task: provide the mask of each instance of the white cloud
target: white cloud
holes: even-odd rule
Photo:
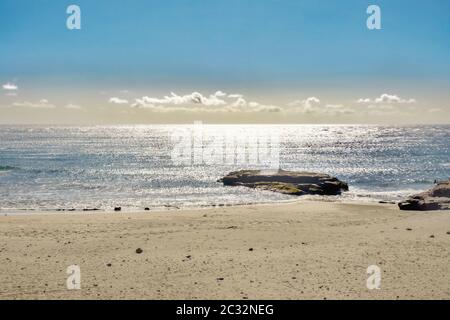
[[[240,94],[230,94],[229,93],[228,98],[241,98],[244,96]]]
[[[8,83],[10,82],[7,83],[2,85],[2,88],[5,90],[18,90],[18,86],[12,83]]]
[[[209,96],[205,96],[198,92],[194,92],[190,94],[180,96],[172,92],[171,95],[159,98],[144,96],[145,97],[135,99],[135,103],[132,104],[132,107],[149,109],[160,112],[184,111],[199,112],[277,112],[281,110],[279,107],[275,106],[261,104],[253,101],[249,102],[240,94],[229,94],[229,95],[222,91],[217,91]]]
[[[358,103],[362,103],[389,104],[409,104],[416,103],[416,100],[412,98],[407,99],[399,97],[400,96],[396,95],[384,93],[381,96],[374,99],[366,98],[361,98],[357,100]]]
[[[45,109],[55,108],[55,105],[48,103],[50,102],[46,99],[42,99],[37,102],[31,102],[27,101],[21,102],[17,102],[13,103],[13,106],[20,107],[39,108],[47,108]]]
[[[198,104],[206,106],[214,106],[225,105],[226,103],[223,99],[219,98],[224,96],[223,92],[217,91],[216,93],[211,95],[207,97],[197,92],[192,93],[187,95],[180,96],[172,92],[170,96],[165,96],[162,98],[157,98],[145,96],[136,100],[135,106],[143,106],[172,105],[193,105]]]
[[[307,99],[301,100],[296,100],[289,103],[288,102],[288,106],[294,107],[301,106],[309,107],[314,104],[318,104],[320,103],[320,99],[316,97],[308,97]]]
[[[306,114],[329,115],[334,115],[347,114],[354,113],[354,110],[341,104],[330,104],[322,105],[320,99],[316,97],[312,96],[307,98],[303,100],[296,100],[288,104],[289,107],[287,111],[298,113]]]
[[[218,90],[215,94],[215,96],[219,97],[226,96],[226,93],[223,92],[219,90],[219,92]]]
[[[399,114],[403,112],[411,112],[415,110],[414,104],[418,101],[412,98],[404,98],[394,94],[389,94],[385,93],[373,99],[369,98],[362,98],[357,100],[357,103],[363,105],[362,108],[357,112],[367,114],[371,116],[391,116],[395,114]]]
[[[128,100],[119,98],[117,97],[112,97],[109,99],[109,103],[118,104],[127,104],[129,103]]]
[[[204,95],[198,92],[193,92],[189,94],[181,95],[174,93],[161,97],[156,97],[144,96],[129,102],[131,107],[147,109],[156,112],[222,112],[226,113],[233,112],[283,112],[287,114],[299,114],[325,116],[336,116],[354,114],[358,113],[362,115],[367,114],[382,113],[389,114],[397,111],[395,105],[408,104],[410,109],[417,100],[402,98],[396,95],[384,94],[376,98],[372,99],[367,98],[358,100],[359,103],[365,103],[364,108],[337,103],[323,103],[317,96],[311,96],[304,99],[297,100],[282,106],[261,103],[257,101],[249,100],[242,94],[238,93],[229,94],[222,91],[217,91],[210,95]],[[126,104],[128,100],[116,98],[111,98],[109,102],[116,103],[121,103]]]
[[[320,103],[320,99],[316,97],[309,97],[303,100],[296,100],[289,103],[288,104],[289,108],[291,106],[290,111],[304,113],[310,113],[314,112],[316,108]]]

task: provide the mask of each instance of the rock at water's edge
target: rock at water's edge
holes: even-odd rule
[[[286,171],[281,169],[272,171],[262,170],[243,170],[232,172],[218,181],[228,186],[242,186],[272,191],[297,196],[310,194],[325,195],[337,195],[344,191],[348,191],[348,187],[347,183],[341,181],[334,177],[325,174],[305,172]]]
[[[450,210],[450,180],[438,182],[433,188],[420,194],[414,195],[410,197],[404,201],[400,202],[398,205],[401,210],[413,210],[417,211],[440,210]]]

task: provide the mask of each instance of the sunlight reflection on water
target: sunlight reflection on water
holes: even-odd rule
[[[0,126],[0,207],[17,209],[96,208],[108,209],[117,205],[130,209],[203,206],[215,204],[236,204],[293,200],[289,196],[244,188],[224,187],[216,180],[229,172],[251,166],[214,163],[209,165],[177,166],[170,160],[174,144],[170,137],[178,129],[193,130],[193,126],[145,126],[48,127]],[[280,165],[283,169],[325,172],[349,183],[350,191],[340,198],[348,199],[387,200],[397,200],[415,191],[429,187],[435,179],[445,179],[450,175],[449,158],[450,126],[415,126],[331,125],[261,125],[257,126],[221,125],[203,125],[209,136],[230,135],[242,139],[251,132],[276,132],[280,138]]]

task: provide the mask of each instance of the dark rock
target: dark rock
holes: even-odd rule
[[[115,206],[114,211],[121,211],[121,207],[116,207]]]
[[[242,170],[230,173],[218,181],[227,186],[242,186],[272,191],[290,195],[294,195],[298,196],[310,194],[321,195],[339,195],[343,191],[348,191],[348,187],[347,183],[341,181],[336,178],[325,174],[305,172],[298,172],[282,170],[274,170],[276,171],[253,170]]]
[[[140,254],[144,251],[140,248],[137,248],[136,251],[137,254]]]
[[[113,265],[111,263],[107,263],[106,265],[107,267],[111,267]]]
[[[401,210],[413,210],[417,211],[440,210],[450,210],[450,180],[439,182],[433,187],[429,190],[416,195],[410,197],[404,201],[400,202],[398,205]]]
[[[143,209],[146,211],[149,211],[151,209],[147,207]]]

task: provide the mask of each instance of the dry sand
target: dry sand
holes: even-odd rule
[[[0,217],[0,298],[9,299],[245,299],[413,299],[450,299],[450,233],[450,211],[432,212],[400,212],[395,205],[360,204],[302,201],[297,203],[269,205],[258,205],[184,211],[125,213],[53,214]],[[66,270],[69,265],[78,265],[81,269],[81,290],[68,290],[66,286]],[[374,264],[382,269],[381,289],[368,290],[366,286],[367,267]],[[142,248],[142,254],[136,254],[136,248]]]

